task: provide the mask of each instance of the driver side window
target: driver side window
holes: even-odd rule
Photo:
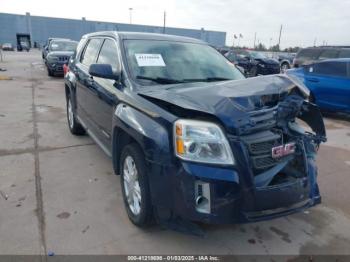
[[[117,48],[117,47],[115,43],[112,39],[105,39],[98,58],[97,61],[98,64],[110,64],[114,72],[117,71],[120,66],[119,63]]]

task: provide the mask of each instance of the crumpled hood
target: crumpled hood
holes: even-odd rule
[[[270,108],[274,106],[291,91],[296,89],[305,97],[309,96],[306,88],[284,75],[271,75],[238,80],[210,83],[204,83],[202,82],[171,85],[166,87],[162,86],[152,86],[154,87],[139,90],[138,94],[144,97],[163,101],[185,109],[203,112],[214,116],[220,119],[223,124],[229,129],[237,127],[238,123],[241,119],[248,119],[249,112]]]

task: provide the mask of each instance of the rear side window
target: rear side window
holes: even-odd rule
[[[102,39],[98,39],[94,38],[90,40],[88,42],[84,52],[81,57],[80,60],[81,63],[87,66],[89,66],[94,63],[96,62],[97,55],[99,51],[101,43],[102,43]]]
[[[343,62],[323,62],[325,63],[321,63],[310,66],[309,71],[314,73],[317,74],[325,75],[343,77],[347,77],[347,63]]]
[[[113,67],[112,68],[114,71],[119,68],[119,63],[118,56],[117,47],[114,41],[110,39],[106,39],[104,42],[102,47],[98,58],[97,63],[102,64],[109,64]]]
[[[322,52],[319,57],[319,59],[323,59],[338,58],[339,50],[333,49],[330,49],[326,50],[322,51]]]
[[[321,52],[321,50],[319,49],[305,49],[301,50],[297,55],[297,58],[310,59],[317,59]]]
[[[341,51],[340,49],[339,58],[350,58],[350,49],[342,49]]]

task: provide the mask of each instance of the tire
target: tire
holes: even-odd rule
[[[147,173],[144,154],[140,148],[136,143],[133,143],[125,146],[122,150],[119,167],[119,173],[121,176],[120,180],[122,189],[122,193],[125,207],[129,218],[132,223],[139,227],[144,228],[152,224],[153,218],[153,213]]]
[[[290,69],[290,65],[289,64],[285,62],[286,63],[282,63],[281,68],[281,73],[284,73],[286,70]]]
[[[48,76],[52,76],[50,77],[54,76],[53,72],[52,71],[52,70],[48,69],[50,68],[47,68]]]
[[[85,130],[81,124],[80,124],[76,118],[73,106],[71,101],[71,97],[69,95],[67,98],[67,104],[66,108],[68,125],[69,128],[71,133],[75,135],[83,135],[85,134]]]

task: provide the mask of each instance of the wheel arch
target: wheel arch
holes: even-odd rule
[[[113,167],[116,174],[118,174],[120,157],[123,146],[133,142],[137,144],[143,152],[146,160],[152,162],[159,164],[170,164],[171,158],[171,146],[169,133],[166,128],[144,113],[132,107],[125,104],[119,104],[116,109],[113,118],[113,130],[112,149]]]

